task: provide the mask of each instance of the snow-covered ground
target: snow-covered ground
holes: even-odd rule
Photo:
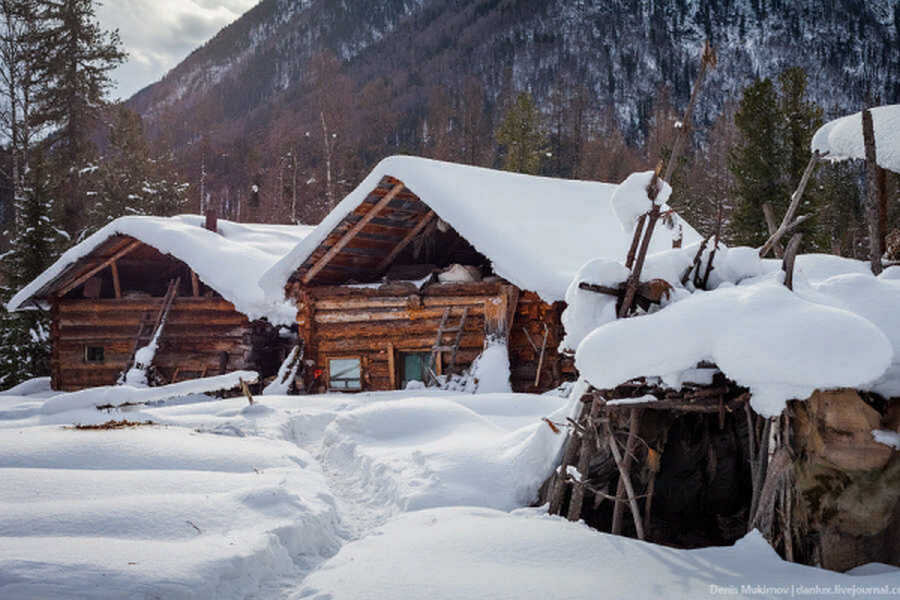
[[[553,395],[469,394],[423,391],[311,396],[266,396],[251,407],[244,398],[214,400],[194,395],[191,402],[109,412],[84,407],[62,412],[40,410],[47,392],[40,384],[20,390],[37,396],[3,395],[0,407],[0,598],[489,598],[704,597],[733,591],[741,597],[787,597],[787,593],[740,586],[843,586],[869,598],[900,595],[900,569],[872,564],[854,574],[838,574],[782,562],[758,535],[752,534],[731,548],[679,551],[597,532],[527,507],[555,462],[562,440],[541,419],[562,420],[568,400]],[[153,424],[110,430],[76,429],[73,424],[98,424],[112,419]]]

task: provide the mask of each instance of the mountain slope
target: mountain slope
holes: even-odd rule
[[[447,89],[458,109],[462,88],[474,77],[480,89],[487,125],[498,118],[497,105],[514,90],[529,89],[549,112],[553,93],[561,88],[583,88],[596,108],[610,106],[627,137],[638,140],[646,133],[660,85],[670,87],[675,105],[686,103],[703,40],[710,38],[718,54],[718,65],[708,78],[696,117],[706,124],[756,76],[773,76],[788,66],[799,65],[809,73],[811,97],[830,113],[857,109],[868,96],[882,103],[899,101],[900,86],[900,0],[796,0],[656,0],[389,0],[374,3],[363,0],[264,0],[171,71],[163,80],[139,92],[130,102],[156,132],[185,154],[186,165],[196,173],[200,140],[231,156],[213,168],[210,182],[219,181],[219,196],[272,177],[281,153],[294,146],[311,178],[325,158],[323,144],[312,141],[325,130],[340,133],[339,150],[344,153],[342,177],[351,182],[381,154],[422,150],[425,118],[433,108],[435,85]],[[315,71],[324,50],[339,58],[339,71]],[[481,137],[492,141],[489,127]]]

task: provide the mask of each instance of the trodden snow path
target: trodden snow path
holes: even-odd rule
[[[4,397],[0,405],[0,562],[0,598],[314,598],[318,600],[352,598],[593,598],[600,584],[614,597],[699,597],[714,585],[767,584],[886,585],[900,594],[900,569],[872,564],[857,575],[841,575],[782,562],[759,536],[750,536],[732,548],[678,551],[604,534],[546,515],[542,509],[525,509],[554,465],[561,440],[539,419],[565,409],[562,397],[510,394],[457,394],[416,391],[349,395],[267,396],[251,407],[244,399],[212,400],[198,396],[182,403],[111,414],[86,408],[45,415],[35,397]],[[155,422],[153,426],[87,432],[70,427],[74,423],[99,423],[113,418]],[[875,590],[866,597],[889,597],[894,594]]]

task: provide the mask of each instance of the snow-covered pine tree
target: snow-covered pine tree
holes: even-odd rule
[[[49,318],[44,310],[31,310],[9,313],[5,306],[13,294],[44,271],[56,257],[68,236],[55,225],[55,208],[45,162],[39,153],[33,153],[27,170],[23,173],[24,183],[21,194],[15,198],[12,228],[7,234],[12,240],[10,250],[3,255],[0,264],[2,271],[0,295],[3,305],[0,309],[0,389],[4,389],[31,378],[48,374],[50,353]]]
[[[133,215],[147,215],[168,216],[176,213],[186,205],[188,184],[180,181],[172,156],[153,157],[146,141],[140,116],[120,104],[115,109],[114,121],[110,131],[108,149],[96,164],[82,170],[82,187],[90,200],[88,210],[88,227],[91,232],[119,216]]]

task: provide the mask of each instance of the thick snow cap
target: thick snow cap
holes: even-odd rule
[[[631,240],[631,231],[626,231],[613,208],[612,199],[618,187],[614,184],[540,177],[407,156],[394,156],[382,160],[358,186],[295,248],[263,275],[260,284],[268,296],[281,298],[287,281],[344,218],[360,205],[386,175],[398,179],[481,253],[491,260],[496,273],[522,289],[536,292],[547,302],[563,300],[568,286],[578,269],[589,260],[599,257],[624,260]],[[673,229],[661,224],[657,228],[650,247],[651,253],[671,248],[681,225],[685,245],[699,240],[699,234],[679,217],[675,217]]]
[[[172,217],[126,216],[114,220],[95,233],[65,252],[55,263],[15,295],[6,306],[11,311],[20,309],[46,286],[79,260],[89,254],[111,237],[122,235],[133,237],[163,253],[171,255],[187,264],[203,282],[233,304],[237,310],[251,319],[266,317],[273,323],[290,323],[295,319],[296,309],[282,300],[282,296],[266,297],[257,283],[260,274],[266,271],[309,233],[312,228],[307,226],[247,224],[218,219],[217,232],[212,232],[204,228],[204,218],[198,215],[183,215]]]
[[[812,150],[827,153],[830,160],[865,159],[865,151],[862,132],[862,120],[861,111],[831,121],[822,126],[815,134],[811,143]],[[900,174],[900,104],[895,104],[871,108],[876,150],[876,162],[883,168]]]

